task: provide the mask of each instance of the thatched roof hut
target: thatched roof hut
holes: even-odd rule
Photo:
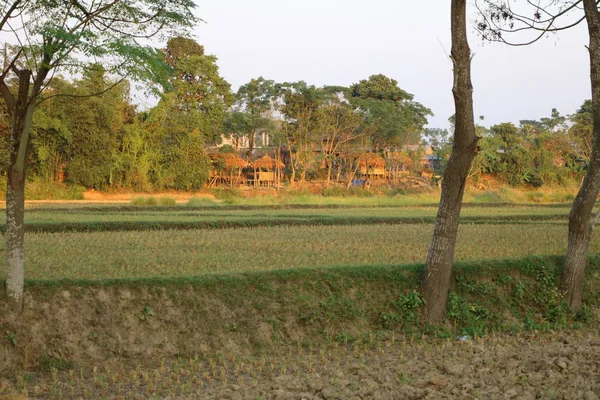
[[[385,168],[387,162],[382,157],[377,154],[373,153],[365,153],[359,156],[359,162],[361,167],[370,168],[375,168],[379,169],[381,168]]]
[[[364,153],[359,156],[360,174],[367,177],[379,179],[380,178],[384,178],[386,173],[385,169],[386,165],[386,161],[380,156],[374,153]]]
[[[247,162],[238,156],[233,153],[216,153],[209,155],[214,164],[219,164],[217,165],[228,170],[235,168],[245,168],[248,164]]]
[[[267,155],[265,155],[252,163],[252,167],[256,169],[263,168],[268,170],[272,170],[278,168],[276,167],[282,168],[286,167],[284,163],[278,160],[276,160]]]

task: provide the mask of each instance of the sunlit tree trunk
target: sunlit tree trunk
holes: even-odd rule
[[[452,153],[443,180],[441,197],[432,240],[429,249],[425,265],[425,273],[422,290],[425,301],[424,316],[429,323],[438,323],[444,318],[449,288],[451,281],[452,265],[459,222],[459,218],[467,175],[476,151],[477,141],[474,124],[471,75],[471,55],[467,39],[466,20],[466,0],[451,0],[451,24],[452,46],[451,54],[454,78],[453,93],[455,103],[456,123]]]
[[[600,17],[595,0],[583,0],[589,35],[589,45],[593,114],[593,146],[587,172],[572,206],[569,218],[568,243],[567,257],[562,278],[562,285],[568,305],[574,310],[579,310],[582,305],[583,289],[585,281],[585,272],[588,262],[588,254],[592,231],[591,215],[600,187]]]
[[[30,80],[32,74],[30,70],[20,70],[19,75],[19,91],[17,97],[7,98],[11,112],[10,163],[7,174],[6,209],[6,230],[5,234],[6,246],[6,292],[11,310],[21,313],[23,306],[25,262],[24,239],[24,197],[27,160],[30,144],[30,134],[35,106],[35,96],[30,97]],[[39,90],[37,84],[33,90]]]

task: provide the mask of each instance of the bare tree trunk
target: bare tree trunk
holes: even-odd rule
[[[330,160],[327,162],[327,166],[328,170],[326,186],[329,187],[331,182],[332,167],[332,163]]]
[[[441,198],[434,230],[425,265],[425,275],[422,289],[425,301],[424,316],[429,323],[438,323],[444,318],[449,288],[451,281],[452,265],[459,222],[459,218],[467,175],[472,161],[476,153],[477,137],[475,133],[473,110],[471,74],[471,55],[467,39],[466,22],[466,0],[452,0],[451,5],[452,58],[454,78],[453,91],[456,115],[456,125],[453,148],[449,163],[444,175]]]
[[[566,300],[571,309],[578,310],[582,307],[583,288],[585,281],[585,272],[588,262],[588,253],[592,230],[591,214],[600,188],[600,16],[595,0],[583,0],[589,35],[589,45],[593,114],[593,134],[594,138],[592,151],[587,172],[572,206],[569,218],[568,245],[567,257],[561,283],[566,296]]]
[[[20,74],[19,95],[12,111],[10,147],[10,164],[7,175],[6,210],[6,231],[5,235],[6,245],[6,292],[11,310],[20,313],[23,308],[24,280],[25,265],[24,248],[24,196],[27,156],[29,150],[31,125],[32,125],[34,107],[28,98],[30,71],[26,70]]]
[[[13,168],[8,169],[6,200],[6,247],[7,251],[6,262],[6,288],[10,306],[13,311],[17,312],[21,312],[23,305],[25,260],[24,255],[24,191],[25,181],[23,171],[18,171]]]

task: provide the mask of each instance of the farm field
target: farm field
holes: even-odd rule
[[[198,275],[301,268],[325,268],[334,266],[387,265],[423,263],[432,232],[436,208],[430,205],[385,207],[328,207],[308,206],[300,208],[264,207],[187,208],[183,206],[163,207],[158,209],[117,206],[78,208],[33,208],[26,212],[26,225],[39,228],[28,234],[26,240],[27,278],[39,280],[78,279],[96,280]],[[560,255],[566,251],[566,206],[496,205],[467,205],[464,209],[456,256],[458,260],[480,260],[516,258],[534,255]],[[592,251],[600,250],[600,240],[593,240]],[[175,226],[178,230],[168,230],[169,223],[185,223]],[[109,224],[105,233],[103,223]]]
[[[324,399],[338,394],[350,398],[501,398],[505,392],[528,398],[550,398],[567,393],[567,398],[598,398],[600,387],[594,379],[600,334],[593,322],[600,317],[600,259],[591,258],[586,314],[574,323],[583,330],[552,332],[571,326],[552,278],[566,251],[568,205],[465,204],[456,252],[456,279],[450,301],[448,324],[425,334],[418,325],[418,283],[438,208],[431,204],[387,205],[359,204],[296,205],[142,206],[122,205],[30,205],[26,213],[26,302],[23,320],[10,316],[0,320],[0,330],[6,333],[0,351],[0,396],[22,393],[31,398],[203,398],[212,399],[301,398]],[[600,253],[600,239],[594,236],[590,252]],[[466,334],[467,342],[456,340]]]
[[[26,244],[27,278],[32,279],[86,279],[145,278],[161,276],[190,276],[207,274],[303,268],[325,268],[334,266],[385,265],[421,263],[424,259],[433,228],[431,224],[405,225],[305,226],[286,226],[215,230],[94,232],[88,233],[34,233],[27,236]],[[566,225],[541,223],[524,225],[495,224],[467,225],[461,226],[456,256],[457,260],[473,260],[517,258],[534,255],[560,255],[566,251]],[[600,251],[600,240],[594,239],[591,251]]]

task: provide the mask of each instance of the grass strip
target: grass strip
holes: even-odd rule
[[[242,228],[261,227],[290,226],[332,226],[375,225],[379,224],[388,225],[402,225],[431,224],[435,222],[436,217],[341,217],[309,216],[303,217],[299,216],[294,218],[284,217],[257,219],[242,218],[234,220],[190,221],[99,221],[63,222],[30,222],[25,224],[25,231],[31,233],[87,232],[138,231],[185,230],[196,230]],[[482,216],[467,216],[461,217],[461,223],[474,224],[508,224],[512,225],[549,222],[564,222],[568,219],[567,215],[558,214],[554,215],[523,215],[486,217]],[[6,227],[4,223],[0,228],[0,232],[4,232]]]

